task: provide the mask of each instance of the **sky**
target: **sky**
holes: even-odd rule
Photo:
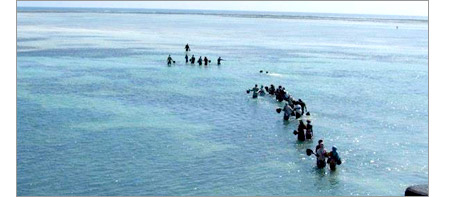
[[[300,12],[329,13],[354,14],[400,15],[419,16],[428,16],[428,1],[326,1],[322,2],[316,1],[91,1],[93,2],[85,1],[17,1],[18,7],[83,7],[122,8],[143,8],[166,9],[189,9],[212,10],[231,10],[256,11]]]

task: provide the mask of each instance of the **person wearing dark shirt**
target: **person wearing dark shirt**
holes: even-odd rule
[[[206,56],[204,58],[204,62],[205,66],[208,65],[208,60]]]
[[[185,47],[186,52],[189,51],[191,51],[188,43],[187,43]]]
[[[217,60],[217,65],[221,65],[221,61],[223,61],[223,60],[220,56]]]
[[[299,120],[299,124],[297,129],[298,130],[294,131],[294,135],[297,135],[299,141],[305,141],[306,137],[305,139],[305,131],[307,127],[305,125],[302,120]]]
[[[190,59],[191,64],[194,64],[195,62],[195,58],[193,54],[192,57]]]
[[[312,122],[309,120],[307,120],[306,131],[306,139],[312,139],[313,135],[313,131],[312,126],[310,123]]]
[[[203,61],[201,57],[201,55],[197,61],[197,63],[201,66],[202,65],[202,61]]]

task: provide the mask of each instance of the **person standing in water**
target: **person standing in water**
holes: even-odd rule
[[[248,95],[250,92],[251,91],[253,91],[253,95],[252,98],[257,98],[258,97],[259,89],[257,86],[257,84],[255,84],[255,85],[252,89],[248,90],[247,91]]]
[[[191,51],[188,43],[185,45],[185,50],[186,52]]]
[[[306,127],[302,120],[299,120],[299,125],[297,129],[297,130],[294,131],[294,135],[297,135],[298,139],[298,141],[305,141],[306,137],[305,138],[305,133]]]
[[[325,167],[326,165],[326,160],[328,156],[327,150],[324,148],[324,144],[320,143],[322,144],[317,145],[320,147],[316,150],[317,163],[317,167],[320,168],[320,169]]]
[[[280,96],[282,101],[285,100],[286,96],[286,92],[284,87],[282,87],[280,91]]]
[[[283,100],[282,95],[283,97],[282,92],[282,86],[280,86],[276,89],[275,93],[276,97],[276,99],[278,102],[282,102]]]
[[[192,57],[190,59],[191,64],[194,64],[195,62],[195,58],[193,54]]]
[[[301,117],[302,115],[302,110],[301,106],[298,102],[294,101],[293,100],[294,105],[295,115],[297,119]]]
[[[197,62],[201,67],[202,63],[202,60],[201,55],[197,61]]]
[[[269,89],[268,92],[270,95],[274,95],[275,93],[275,88],[273,84],[271,84]]]
[[[259,91],[259,95],[261,96],[265,96],[264,86],[262,84],[261,87]]]
[[[306,104],[300,99],[299,98],[298,103],[301,107],[302,111],[302,116],[305,112],[306,108]]]
[[[217,60],[217,65],[221,65],[221,61],[223,61],[223,60],[219,55],[219,58]]]
[[[208,60],[206,56],[204,58],[204,62],[205,66],[208,65]]]
[[[284,120],[287,120],[285,121],[289,120],[289,118],[291,115],[293,111],[294,110],[290,107],[288,103],[286,103],[283,109],[284,113],[284,117],[283,115]]]
[[[332,151],[328,153],[329,160],[328,158],[327,163],[329,163],[330,168],[332,171],[336,170],[336,165],[340,165],[342,162],[340,157],[337,152],[337,148],[334,146],[332,146]]]
[[[188,63],[188,55],[186,53],[185,58],[186,63]]]
[[[309,120],[307,120],[306,131],[306,139],[312,139],[313,135],[312,125],[310,123],[312,122]]]
[[[292,108],[294,109],[294,98],[287,92],[286,91],[287,98],[285,99]]]
[[[323,145],[323,140],[321,139],[319,140],[318,141],[318,145],[316,146],[315,150],[316,152],[319,148],[322,143]]]
[[[170,55],[168,55],[167,62],[168,65],[171,65],[172,62],[174,62]]]

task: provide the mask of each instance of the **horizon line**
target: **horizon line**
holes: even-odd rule
[[[286,13],[303,13],[310,14],[308,13],[319,14],[333,14],[354,15],[364,15],[385,16],[399,16],[420,17],[424,17],[428,18],[430,16],[426,15],[412,15],[380,14],[374,14],[352,13],[344,13],[322,12],[312,12],[290,11],[278,11],[256,10],[229,10],[207,9],[186,9],[164,8],[153,8],[131,7],[84,7],[68,6],[64,7],[60,6],[23,6],[18,6],[17,4],[16,8],[74,8],[85,9],[100,8],[121,9],[134,9],[155,10],[183,10],[210,11],[224,11],[245,12],[259,12]]]

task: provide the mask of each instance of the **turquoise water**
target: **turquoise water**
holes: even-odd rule
[[[403,195],[406,186],[428,182],[428,24],[426,18],[387,16],[309,14],[288,14],[241,12],[168,11],[111,9],[32,9],[20,8],[17,19],[17,195],[317,195]],[[315,147],[315,142],[298,143],[292,132],[297,126],[297,121],[284,122],[274,110],[282,105],[269,96],[254,100],[245,91],[256,83],[282,85],[295,97],[305,101],[312,115],[316,141],[322,137],[328,150],[335,144],[344,162],[336,172],[315,168],[315,158],[306,156],[305,149]],[[183,57],[185,43],[190,43],[192,55],[211,57],[211,66],[185,65]],[[164,61],[169,53],[178,62],[169,68]],[[215,64],[218,55],[226,60],[220,67]],[[269,70],[270,74],[260,74],[258,70]]]

